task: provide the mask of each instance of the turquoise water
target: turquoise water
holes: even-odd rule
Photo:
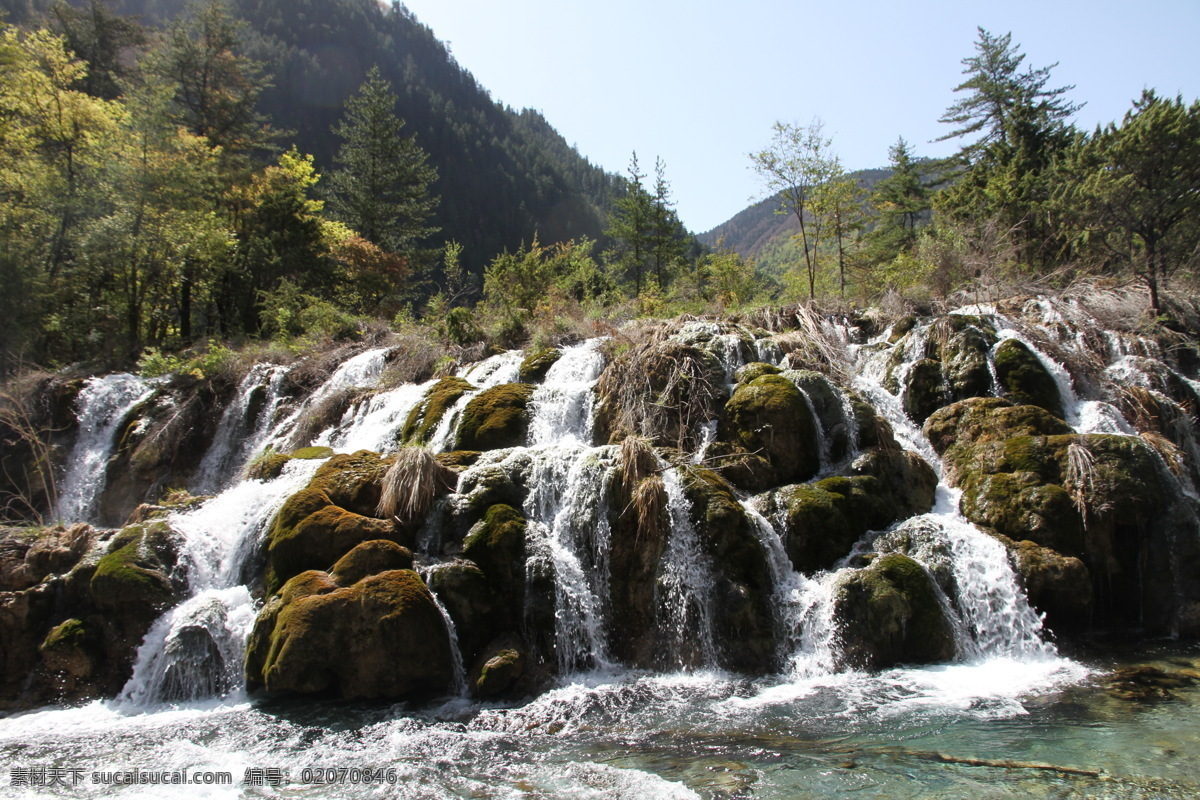
[[[422,706],[276,700],[131,711],[111,702],[36,711],[0,720],[0,751],[9,774],[0,778],[0,794],[17,797],[247,797],[558,798],[816,798],[843,795],[866,798],[1192,798],[1200,796],[1200,687],[1171,688],[1171,698],[1145,702],[1115,696],[1104,680],[1112,668],[1125,663],[1152,664],[1169,672],[1200,676],[1200,649],[1162,649],[1121,658],[1050,659],[1024,663],[999,659],[869,675],[848,672],[797,683],[755,682],[714,674],[587,676],[522,705],[484,706],[458,699]],[[134,769],[228,771],[234,785],[119,787],[92,782],[92,772]],[[12,786],[14,768],[82,768],[79,785],[52,788]],[[280,786],[246,785],[246,769],[278,770],[288,781]],[[325,768],[354,768],[337,783],[300,783]]]

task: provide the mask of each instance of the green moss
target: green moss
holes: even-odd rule
[[[534,383],[543,380],[547,372],[562,357],[562,349],[546,347],[530,351],[523,360],[519,368],[519,380],[524,383]]]
[[[738,369],[735,376],[737,382],[741,384],[746,384],[751,382],[756,379],[765,375],[777,375],[781,373],[781,369],[768,363],[760,362],[752,362]]]
[[[954,459],[954,455],[947,452],[954,448],[961,454],[976,443],[1006,439],[1016,436],[1048,436],[1069,434],[1073,431],[1065,422],[1039,407],[1026,405],[1022,406],[1015,405],[1009,400],[998,398],[974,398],[957,402],[938,411],[929,418],[924,427],[924,432],[938,453]]]
[[[719,438],[765,459],[771,467],[770,473],[756,477],[756,488],[805,480],[816,474],[820,465],[817,424],[809,405],[793,383],[780,375],[764,375],[738,387],[725,406],[725,416],[719,430]]]
[[[456,377],[447,377],[440,380],[429,389],[422,401],[411,410],[402,430],[401,437],[403,441],[413,443],[427,441],[440,422],[445,413],[466,393],[474,390],[474,386],[464,379]]]
[[[474,691],[477,697],[488,698],[502,696],[514,686],[523,673],[523,659],[519,651],[512,649],[503,649],[483,664],[479,676],[474,685]]]
[[[67,620],[51,629],[42,643],[39,649],[43,650],[59,648],[80,648],[89,643],[91,639],[89,629],[82,620],[73,618]]]
[[[438,462],[447,467],[457,471],[474,465],[478,460],[482,453],[479,451],[453,451],[446,453],[440,453],[435,456]]]
[[[296,449],[290,454],[291,458],[305,460],[313,460],[328,459],[334,455],[334,451],[331,447],[317,446],[312,446]]]
[[[1043,365],[1038,357],[1024,343],[1010,338],[996,346],[994,358],[997,377],[1006,397],[1018,404],[1039,406],[1060,419],[1064,415],[1061,398],[1056,381]]]
[[[534,387],[528,384],[503,384],[486,390],[472,399],[465,408],[459,425],[455,450],[487,450],[524,445],[529,418],[527,409]]]

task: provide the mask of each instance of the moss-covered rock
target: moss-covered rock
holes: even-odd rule
[[[1045,615],[1046,625],[1057,634],[1075,633],[1088,629],[1092,623],[1093,605],[1093,590],[1090,572],[1082,560],[1036,544],[1029,540],[1018,542],[996,535],[1009,551],[1013,565],[1020,576],[1029,602],[1036,610]]]
[[[273,451],[268,451],[253,459],[245,468],[245,477],[249,480],[269,481],[278,477],[282,474],[284,467],[293,459],[290,455]]]
[[[975,326],[968,326],[956,331],[940,349],[943,371],[951,397],[955,400],[989,396],[994,388],[988,361],[988,354],[995,340],[994,335],[989,335]]]
[[[466,393],[476,388],[464,379],[456,377],[444,377],[430,388],[423,399],[410,411],[401,433],[401,439],[406,442],[413,443],[427,442],[448,410]]]
[[[524,445],[529,419],[528,406],[534,387],[528,384],[503,384],[483,391],[469,402],[464,410],[459,424],[455,450],[487,450]]]
[[[764,375],[779,375],[782,371],[779,367],[763,362],[751,362],[739,368],[735,374],[735,379],[738,384],[747,384]]]
[[[457,559],[436,566],[429,573],[429,586],[439,599],[453,621],[461,653],[466,663],[471,663],[499,630],[512,629],[520,624],[520,616],[516,620],[508,619],[489,578],[477,564],[469,560]]]
[[[485,661],[480,669],[479,675],[472,683],[473,694],[480,698],[495,698],[508,694],[520,679],[524,671],[524,658],[518,649],[507,648],[500,650]]]
[[[921,424],[936,411],[946,405],[950,400],[941,361],[933,359],[924,359],[915,363],[906,376],[902,400],[904,411],[914,421]]]
[[[366,449],[350,454],[337,454],[328,459],[315,473],[309,484],[309,488],[325,492],[332,503],[356,514],[372,516],[378,506],[382,492],[382,478],[392,461]]]
[[[356,514],[336,505],[326,504],[304,517],[291,527],[281,524],[284,516],[282,510],[268,535],[266,585],[268,593],[276,591],[290,578],[307,570],[326,569],[359,545],[368,541],[384,539],[394,540],[398,534],[392,522]],[[318,502],[322,493],[309,488],[307,496]]]
[[[520,382],[525,383],[535,383],[543,381],[549,369],[562,357],[562,349],[550,347],[544,347],[529,351],[523,359],[518,371]]]
[[[949,451],[956,446],[960,453],[979,442],[1001,440],[1019,436],[1049,436],[1069,434],[1073,431],[1064,421],[1037,406],[1015,405],[1010,400],[998,398],[974,398],[957,402],[938,411],[926,421],[923,430],[937,452],[954,460]]]
[[[525,576],[526,520],[517,510],[508,505],[498,504],[489,508],[481,521],[471,528],[463,543],[463,555],[481,568],[497,594],[509,620],[519,624],[523,603]]]
[[[1084,551],[1084,525],[1071,497],[1061,486],[1046,482],[1034,472],[1021,471],[973,476],[966,481],[960,507],[964,516],[979,525],[990,528],[1006,536],[1028,540],[1070,556],[1080,556]]]
[[[90,593],[93,600],[99,607],[115,611],[132,609],[143,610],[145,614],[154,615],[166,609],[176,598],[182,587],[171,580],[177,558],[175,534],[163,520],[127,526],[109,542],[105,555],[100,558],[90,579]]]
[[[996,346],[994,354],[995,367],[999,383],[1007,398],[1018,404],[1039,406],[1060,419],[1064,416],[1061,396],[1056,381],[1037,356],[1024,343],[1014,339],[1008,339]]]
[[[411,551],[389,540],[370,540],[356,546],[334,564],[329,574],[336,583],[342,586],[350,586],[365,578],[378,573],[394,570],[413,570],[413,556]]]
[[[739,485],[749,490],[806,480],[816,474],[820,467],[820,453],[816,420],[803,396],[793,383],[780,375],[764,375],[738,387],[725,406],[725,415],[719,428],[719,438],[765,460],[769,469],[762,474],[748,476]]]
[[[763,674],[775,668],[776,652],[771,604],[773,585],[763,545],[729,483],[713,471],[696,467],[688,467],[680,470],[685,495],[691,506],[691,520],[697,534],[702,552],[711,560],[714,582],[712,602],[714,630],[720,663],[723,667],[753,674]]]
[[[918,664],[950,660],[955,654],[953,631],[929,575],[917,562],[899,553],[891,553],[876,558],[868,567],[848,572],[840,579],[835,591],[836,618],[841,621],[842,656],[846,664],[858,669],[879,670],[902,664]]]
[[[53,628],[39,647],[40,652],[48,669],[65,674],[73,682],[84,680],[91,676],[95,669],[99,658],[99,643],[97,633],[81,620],[72,617]]]
[[[416,573],[410,570],[392,570],[367,577],[348,587],[338,586],[329,576],[318,572],[306,572],[291,579],[260,613],[247,646],[246,675],[249,688],[306,693],[334,692],[346,699],[393,699],[444,691],[453,684],[449,636],[443,618],[427,588]]]

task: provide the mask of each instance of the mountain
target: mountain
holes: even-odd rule
[[[459,65],[442,42],[401,4],[384,5],[373,0],[228,0],[230,12],[248,23],[242,36],[247,54],[265,63],[274,84],[261,95],[260,109],[276,127],[289,133],[282,145],[294,144],[315,157],[319,170],[329,170],[340,142],[329,130],[340,118],[345,99],[358,90],[370,68],[377,65],[399,98],[397,112],[406,122],[406,130],[428,154],[440,177],[433,191],[442,197],[432,223],[442,230],[429,244],[455,239],[464,246],[464,262],[476,272],[496,254],[529,242],[535,234],[545,242],[604,235],[607,207],[617,179],[586,160],[536,110],[516,110],[496,102],[468,71]],[[151,27],[167,25],[190,5],[182,0],[113,0],[108,4],[116,14],[135,15]],[[49,8],[48,0],[2,0],[9,19],[18,23],[36,18],[36,8]]]
[[[781,214],[776,212],[781,206],[780,199],[777,195],[755,203],[739,212],[725,222],[695,237],[703,244],[714,248],[718,246],[734,251],[744,258],[758,259],[766,252],[787,242],[790,237],[799,234],[799,226],[793,213]],[[892,174],[889,168],[860,170],[850,175],[863,189],[870,190],[876,183]]]

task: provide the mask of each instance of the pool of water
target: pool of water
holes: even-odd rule
[[[560,798],[818,798],[844,793],[863,798],[1192,798],[1200,796],[1200,687],[1185,680],[1200,677],[1200,649],[1163,646],[1115,656],[1097,654],[1021,662],[1002,659],[880,673],[843,673],[798,682],[752,681],[719,674],[631,674],[583,676],[524,704],[482,705],[458,699],[423,705],[372,705],[275,699],[137,710],[111,702],[35,711],[0,719],[0,749],[7,774],[0,777],[0,795],[17,797]],[[1114,667],[1148,664],[1185,679],[1150,700],[1117,695],[1107,679]],[[231,775],[231,785],[115,785],[113,775],[137,770],[191,776],[203,770]]]

